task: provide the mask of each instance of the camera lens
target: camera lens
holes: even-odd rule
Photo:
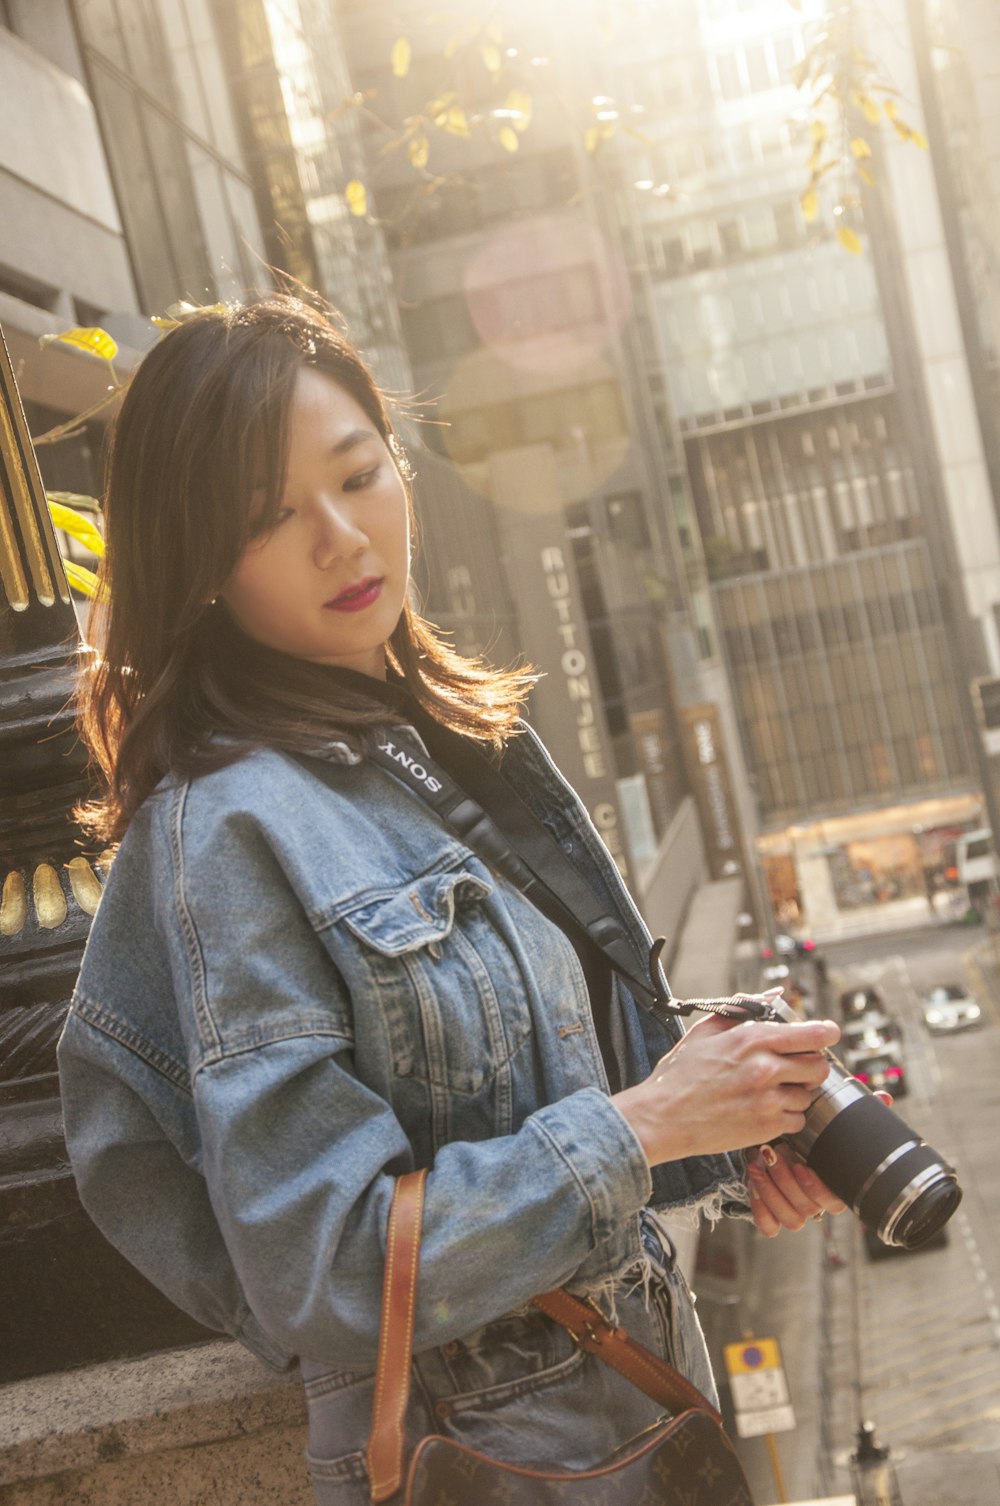
[[[805,1128],[788,1140],[808,1164],[885,1243],[914,1250],[931,1238],[956,1210],[962,1194],[953,1170],[893,1111],[834,1063],[822,1088],[807,1113]]]

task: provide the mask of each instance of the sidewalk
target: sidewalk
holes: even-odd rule
[[[831,943],[888,932],[921,928],[930,928],[953,923],[955,918],[947,911],[945,898],[938,897],[938,909],[932,914],[926,897],[922,895],[888,902],[853,911],[842,911],[828,921],[809,929],[809,935],[818,943]]]

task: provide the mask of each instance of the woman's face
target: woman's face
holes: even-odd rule
[[[303,659],[350,668],[385,679],[385,644],[401,615],[409,578],[409,525],[406,489],[391,453],[363,408],[332,377],[313,367],[302,367],[297,375],[289,410],[290,438],[288,472],[275,527],[252,541],[219,594],[243,630],[258,642]],[[252,499],[252,519],[263,508],[263,493]]]

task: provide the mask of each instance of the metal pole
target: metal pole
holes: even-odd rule
[[[767,1434],[765,1437],[778,1496],[778,1503],[787,1503],[788,1499],[785,1488],[779,1455],[775,1438],[773,1434]]]

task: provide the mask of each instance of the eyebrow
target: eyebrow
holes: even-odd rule
[[[329,453],[331,458],[339,456],[360,444],[366,441],[380,438],[375,432],[367,429],[356,428],[350,431],[332,446]]]

